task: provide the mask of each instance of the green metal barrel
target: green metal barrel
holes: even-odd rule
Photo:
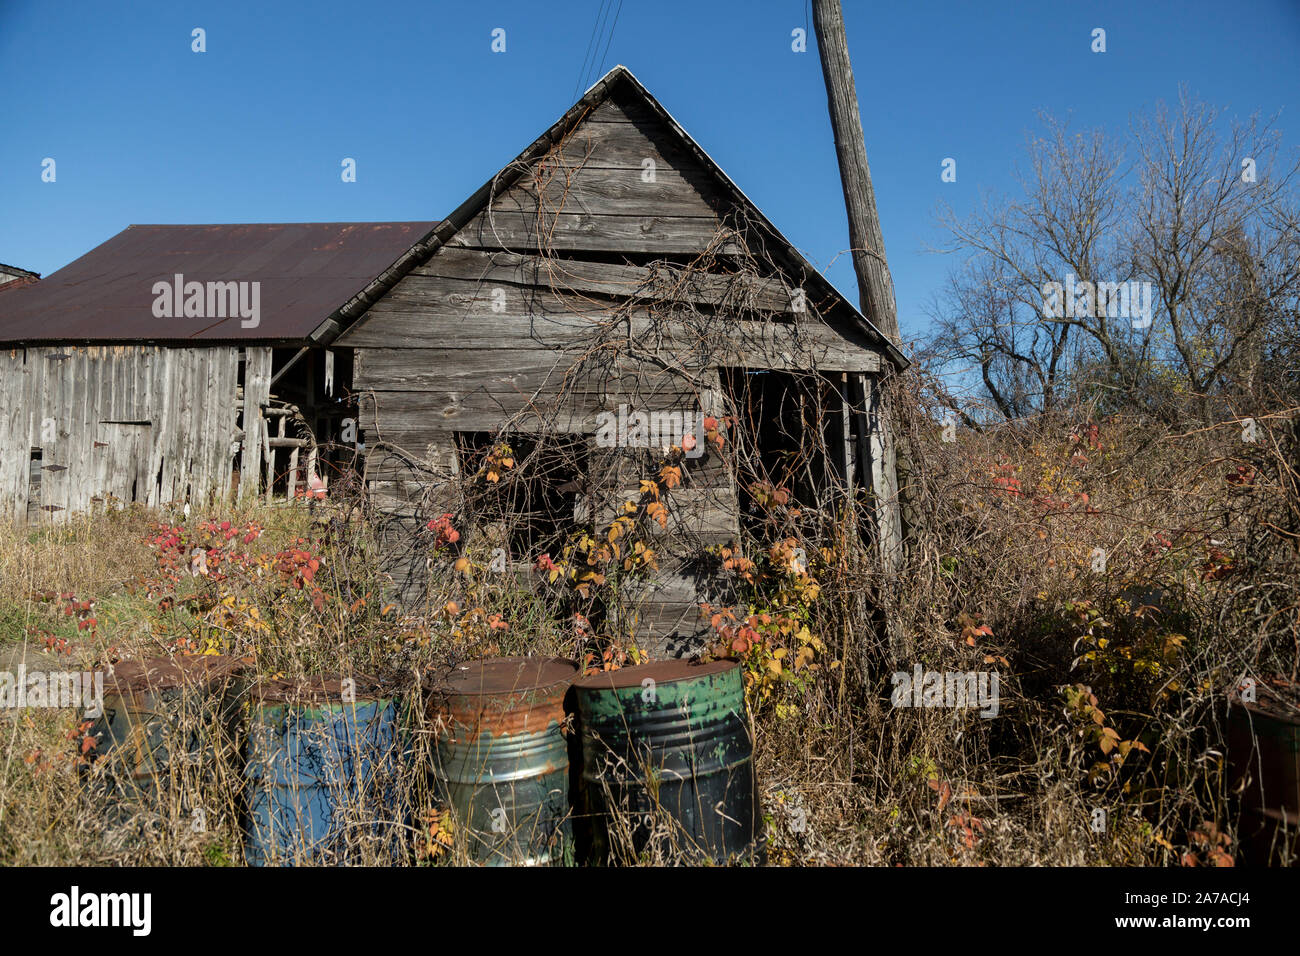
[[[434,729],[434,788],[441,802],[450,808],[467,835],[467,851],[471,860],[490,865],[560,865],[572,860],[572,830],[570,817],[568,744],[564,735],[566,694],[579,669],[575,662],[563,658],[514,657],[472,661],[434,673],[429,696],[429,713]]]
[[[648,858],[657,862],[708,859],[718,863],[762,857],[752,738],[746,712],[741,669],[730,660],[701,664],[670,660],[596,674],[574,683],[581,732],[583,804],[593,826],[592,845],[598,861],[617,862]]]
[[[105,674],[103,710],[88,732],[97,741],[87,783],[105,795],[122,801],[158,803],[193,787],[202,774],[211,774],[221,759],[236,761],[240,695],[247,685],[243,677],[248,665],[239,659],[220,655],[199,655],[120,662]]]

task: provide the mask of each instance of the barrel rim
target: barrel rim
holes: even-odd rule
[[[380,681],[369,675],[356,673],[350,674],[309,675],[292,679],[286,678],[260,678],[251,690],[251,697],[256,705],[276,706],[281,705],[314,705],[325,706],[387,701],[392,699],[392,694],[383,687]],[[345,678],[354,681],[354,700],[344,701],[342,682]]]
[[[203,686],[240,677],[252,666],[249,659],[226,655],[195,654],[131,659],[112,664],[105,668],[104,682],[106,693],[117,693],[123,696],[143,693],[154,693],[182,688]]]
[[[1242,701],[1240,686],[1234,686],[1229,694],[1229,703],[1231,707],[1240,708],[1250,713],[1253,717],[1271,719],[1283,723],[1300,724],[1300,686],[1293,684],[1280,675],[1262,678],[1256,680],[1257,699],[1253,701]]]
[[[652,679],[657,684],[662,684],[687,681],[731,672],[740,669],[739,661],[723,659],[706,662],[678,658],[655,661],[611,671],[599,672],[574,682],[575,688],[582,691],[640,689],[645,679]]]
[[[506,696],[512,694],[527,693],[573,683],[580,675],[580,667],[574,659],[564,657],[537,655],[520,655],[503,657],[478,658],[456,664],[430,668],[434,676],[428,688],[431,695],[465,698]],[[536,680],[508,682],[509,666],[538,664]],[[553,665],[562,665],[567,669],[567,673],[543,679],[545,669]],[[501,674],[488,674],[476,683],[472,675],[490,669]]]

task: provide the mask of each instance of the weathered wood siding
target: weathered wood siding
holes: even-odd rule
[[[650,112],[632,101],[612,99],[601,104],[560,143],[395,286],[334,343],[354,350],[354,378],[368,447],[367,478],[377,505],[388,514],[389,570],[410,603],[422,600],[426,560],[411,547],[421,514],[434,510],[427,497],[456,474],[456,432],[528,432],[593,436],[598,414],[626,405],[639,411],[699,410],[708,415],[724,415],[718,367],[878,372],[881,356],[827,326],[784,279],[705,273],[677,264],[708,250],[721,256],[748,250],[747,228],[720,199],[717,181]],[[640,644],[662,655],[687,653],[698,648],[700,601],[714,598],[693,569],[702,549],[738,534],[736,479],[722,457],[712,454],[691,464],[686,482],[665,496],[671,515],[659,549],[660,572],[621,612],[632,621]],[[590,469],[605,476],[612,500],[636,499],[638,480],[650,476],[627,454],[622,467]],[[701,306],[706,319],[695,327],[665,321],[656,303],[669,300]],[[435,510],[454,510],[454,501],[444,501]],[[599,453],[588,437],[589,462]]]
[[[153,506],[182,501],[202,502],[231,492],[232,466],[238,447],[240,349],[233,347],[178,349],[144,346],[57,346],[0,350],[0,517],[19,519],[42,516],[56,521],[114,503],[140,502]],[[254,362],[270,365],[270,349],[247,349]]]

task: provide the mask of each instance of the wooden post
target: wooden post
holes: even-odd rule
[[[290,451],[289,466],[289,471],[287,479],[287,499],[292,502],[296,493],[298,481],[299,455],[299,449],[295,447]]]
[[[266,501],[268,505],[272,503],[275,477],[275,469],[276,447],[269,438],[269,428],[266,444],[266,464],[267,470]],[[282,439],[286,437],[285,432],[287,414],[279,414],[278,419],[278,428],[276,437]]]
[[[861,312],[896,345],[900,336],[894,297],[867,159],[858,101],[849,57],[840,0],[812,0],[813,19],[828,97],[829,110],[846,205],[853,262],[859,286]]]
[[[828,104],[845,199],[854,268],[858,280],[861,312],[896,346],[901,340],[895,301],[867,159],[858,101],[852,73],[839,0],[812,0],[812,13],[828,98]],[[860,376],[867,416],[867,439],[876,512],[880,563],[888,582],[892,582],[902,566],[902,519],[897,478],[897,452],[887,417],[882,408],[880,391],[887,371],[883,370],[881,378],[873,380]],[[892,655],[897,663],[911,657],[912,644],[898,620],[886,621]]]
[[[840,394],[843,460],[846,494],[850,505],[852,505],[854,486],[854,474],[856,470],[857,458],[852,435],[852,410],[853,400],[851,379],[846,371],[840,374]]]
[[[887,416],[881,408],[881,389],[867,374],[859,374],[859,384],[863,399],[866,421],[865,446],[871,470],[870,478],[875,500],[876,520],[882,564],[888,575],[896,575],[902,569],[902,538],[901,515],[897,500],[898,496],[895,445]]]

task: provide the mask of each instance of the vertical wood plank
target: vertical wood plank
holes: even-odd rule
[[[30,460],[30,449],[40,447],[40,410],[44,388],[44,362],[37,350],[28,349],[26,355],[24,391],[25,417],[27,428],[28,463],[26,469],[28,479],[20,500],[25,502],[25,510],[19,513],[19,518],[26,517],[29,521],[40,518],[41,494],[39,480],[41,472],[37,469],[33,478],[33,464]]]
[[[159,475],[155,504],[160,507],[170,504],[173,499],[172,477],[175,466],[175,431],[174,418],[178,414],[176,393],[177,353],[172,349],[161,349],[159,353],[160,360],[155,381],[159,394],[156,400],[159,409],[160,426],[156,438],[156,465],[154,473]]]
[[[22,496],[20,476],[26,469],[28,453],[25,448],[27,432],[23,418],[23,405],[24,378],[22,352],[18,350],[0,351],[0,519],[20,519],[19,504]]]
[[[76,353],[70,348],[51,347],[45,350],[46,368],[46,396],[41,427],[43,444],[47,444],[42,463],[42,510],[47,520],[57,524],[65,520],[69,496],[71,427],[69,419],[72,405],[74,381],[69,368],[76,363]]]
[[[895,464],[895,450],[887,420],[882,408],[879,384],[875,377],[861,372],[859,379],[866,401],[868,445],[870,458],[872,490],[874,495],[881,561],[885,570],[892,574],[901,570],[902,548],[901,513],[899,508]]]
[[[261,488],[260,476],[264,463],[264,444],[266,433],[266,424],[262,411],[269,401],[272,353],[270,348],[246,348],[243,423],[244,436],[242,449],[239,497],[241,501],[258,494]]]
[[[852,417],[853,392],[848,373],[841,373],[838,392],[840,400],[841,412],[842,448],[842,465],[844,472],[844,482],[847,494],[851,497],[854,491],[855,481],[855,473],[857,469],[856,450],[852,432],[853,416]]]

